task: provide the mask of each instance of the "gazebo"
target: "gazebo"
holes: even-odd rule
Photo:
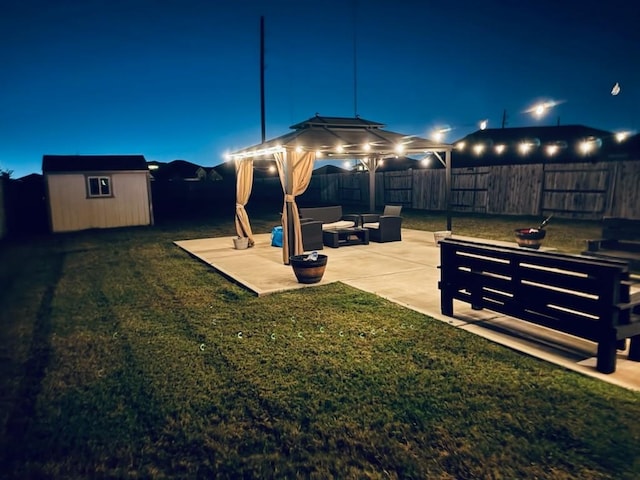
[[[378,165],[382,159],[397,155],[420,156],[434,155],[446,166],[447,218],[447,229],[451,230],[450,205],[451,154],[453,146],[449,144],[437,143],[420,137],[383,130],[384,124],[359,118],[325,117],[317,115],[290,127],[294,131],[262,143],[229,154],[228,158],[234,160],[237,174],[235,223],[238,236],[247,237],[250,247],[254,244],[250,223],[245,208],[250,196],[253,179],[253,160],[274,158],[284,195],[284,203],[282,216],[283,236],[283,262],[289,265],[289,257],[303,252],[299,214],[295,198],[306,190],[309,184],[315,161],[354,159],[360,161],[369,172],[369,209],[375,211],[375,173]]]

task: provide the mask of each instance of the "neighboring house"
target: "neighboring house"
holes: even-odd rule
[[[274,159],[253,159],[253,171],[254,179],[263,179],[278,178],[278,174]],[[236,179],[235,161],[225,161],[211,169],[221,180],[231,181],[235,183]]]
[[[175,160],[168,163],[154,162],[156,161],[148,162],[148,167],[151,172],[152,180],[165,181],[217,181],[223,179],[213,168],[200,166],[184,160]]]
[[[144,156],[140,155],[44,155],[42,167],[47,195],[50,225],[53,232],[74,231],[95,228],[153,225],[153,215],[149,177],[149,172]]]
[[[313,170],[312,175],[318,175],[337,174],[348,173],[352,171],[349,169],[342,168],[338,166],[328,164],[323,166],[322,166]]]
[[[455,142],[455,149],[452,156],[452,167],[468,167],[494,165],[507,165],[533,163],[563,163],[608,160],[612,152],[627,151],[628,146],[627,142],[620,142],[614,133],[580,125],[563,125],[561,126],[543,126],[508,128],[479,130]]]
[[[640,160],[640,134],[636,134],[628,136],[624,135],[620,136],[616,135],[617,141],[610,145],[607,151],[607,158],[610,160]]]

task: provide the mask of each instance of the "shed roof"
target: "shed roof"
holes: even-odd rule
[[[43,155],[42,169],[43,173],[84,172],[111,171],[148,171],[146,161],[143,155]]]

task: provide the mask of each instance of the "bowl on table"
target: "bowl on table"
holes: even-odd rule
[[[515,232],[516,239],[518,246],[526,248],[539,249],[542,244],[543,239],[545,238],[546,232],[544,229],[530,228],[523,228],[521,229],[516,229]]]

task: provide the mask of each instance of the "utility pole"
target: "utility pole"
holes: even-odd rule
[[[260,87],[261,109],[261,140],[264,144],[266,140],[265,113],[265,99],[264,72],[265,68],[264,63],[264,16],[260,16]]]
[[[503,128],[504,129],[507,124],[507,110],[505,109],[504,108],[502,117],[501,128]]]
[[[354,118],[358,116],[357,93],[357,0],[353,0],[353,80],[354,102]]]

